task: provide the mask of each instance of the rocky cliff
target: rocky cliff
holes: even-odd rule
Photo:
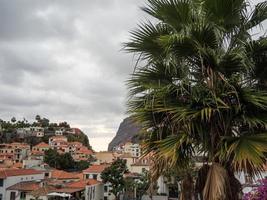
[[[137,142],[138,138],[137,136],[140,131],[142,127],[138,124],[134,122],[133,121],[132,119],[128,117],[129,118],[124,119],[121,123],[115,137],[113,139],[109,144],[108,149],[110,151],[116,146],[122,143],[124,143],[128,141]]]

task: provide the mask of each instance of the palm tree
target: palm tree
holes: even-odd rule
[[[156,20],[152,22],[141,23],[137,29],[131,32],[131,39],[125,46],[126,50],[138,55],[137,67],[128,82],[130,94],[128,109],[135,119],[141,122],[148,131],[144,147],[146,152],[153,152],[155,156],[154,178],[158,176],[163,171],[172,167],[187,169],[190,162],[197,155],[202,155],[204,164],[203,168],[199,170],[196,190],[202,198],[206,200],[228,199],[237,200],[241,187],[233,174],[243,171],[253,176],[260,173],[266,160],[265,155],[267,150],[267,40],[265,36],[255,38],[251,34],[267,17],[267,2],[259,3],[253,8],[245,0],[148,0],[147,6],[142,9]]]

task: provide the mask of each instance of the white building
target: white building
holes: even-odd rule
[[[18,200],[22,198],[24,194],[19,194],[18,192],[10,190],[8,190],[6,189],[16,184],[21,182],[34,181],[40,180],[44,179],[44,173],[41,171],[30,169],[6,169],[0,171],[0,200]]]
[[[140,157],[141,155],[141,149],[140,144],[136,143],[128,142],[124,144],[123,151],[125,153],[129,153],[134,157]]]
[[[104,187],[103,183],[102,183],[98,181],[96,181],[90,180],[87,184],[87,185],[85,189],[85,200],[102,200],[106,199],[104,197]]]
[[[103,165],[92,165],[87,169],[83,171],[84,179],[93,179],[102,182],[101,175],[102,171],[107,167],[110,165],[101,164]],[[104,199],[102,200],[114,200],[115,196],[110,192],[111,188],[110,184],[106,183],[105,185],[104,183]],[[96,198],[95,200],[97,200]]]

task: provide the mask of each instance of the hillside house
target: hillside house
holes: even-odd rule
[[[22,199],[25,197],[25,193],[17,191],[8,190],[9,187],[18,183],[22,182],[35,181],[44,179],[44,173],[41,171],[30,169],[2,169],[4,170],[0,170],[0,199],[5,200],[17,200]]]

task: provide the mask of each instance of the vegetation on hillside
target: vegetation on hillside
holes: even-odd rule
[[[138,61],[137,66],[128,83],[130,92],[129,111],[135,119],[141,123],[148,132],[145,147],[145,153],[153,152],[155,158],[152,176],[156,179],[162,172],[172,168],[182,169],[188,172],[183,181],[187,187],[182,187],[182,195],[188,200],[193,199],[194,191],[204,200],[237,200],[241,189],[239,182],[233,174],[242,171],[252,176],[259,174],[263,169],[263,165],[266,161],[267,143],[267,43],[266,36],[252,37],[252,28],[254,32],[267,17],[267,2],[260,3],[253,7],[246,0],[148,0],[148,4],[142,10],[157,20],[140,24],[137,29],[131,32],[131,39],[126,45],[126,50],[138,55]],[[202,157],[203,168],[198,169],[197,183],[193,191],[193,179],[189,165],[196,155]]]
[[[42,118],[40,115],[36,115],[35,120],[36,121],[30,122],[24,118],[23,120],[18,120],[14,117],[12,117],[10,121],[0,120],[1,129],[0,132],[0,142],[2,143],[21,142],[25,142],[33,146],[41,142],[45,142],[48,143],[49,137],[51,137],[52,133],[61,128],[65,128],[67,130],[71,128],[69,124],[66,121],[57,123],[51,122],[50,121],[50,120],[46,118]],[[17,133],[17,129],[22,128],[28,128],[31,127],[40,127],[44,128],[45,136],[41,138],[39,138],[29,135],[30,136],[25,135],[25,137],[19,137]],[[75,141],[83,143],[82,144],[90,149],[92,149],[92,148],[89,143],[89,140],[86,134],[81,131],[79,134],[74,134],[76,135],[64,133],[70,143]]]
[[[55,168],[60,170],[73,171],[81,171],[89,167],[92,160],[82,161],[74,161],[70,153],[60,154],[55,150],[51,149],[50,149],[46,151],[45,150],[44,162],[48,164],[50,167]]]

